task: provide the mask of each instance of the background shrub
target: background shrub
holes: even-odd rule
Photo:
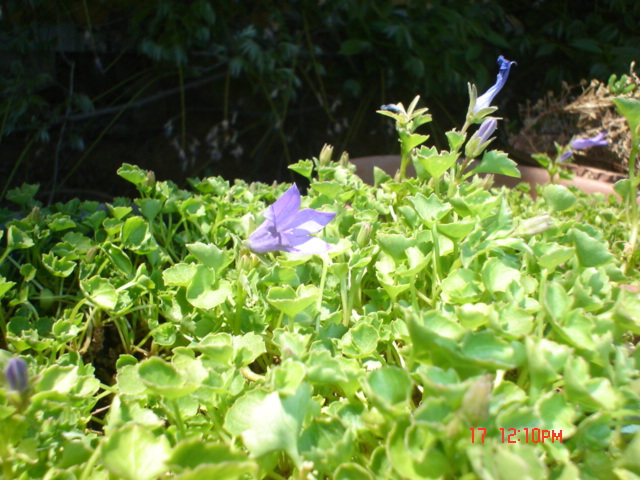
[[[0,116],[2,202],[8,188],[27,182],[41,182],[44,200],[78,196],[102,199],[128,192],[113,173],[125,161],[152,169],[161,177],[181,182],[188,176],[217,174],[248,179],[287,179],[286,165],[317,152],[326,141],[354,156],[396,152],[397,143],[388,121],[373,114],[380,104],[408,100],[418,93],[442,122],[430,131],[435,142],[442,142],[442,133],[460,120],[466,108],[468,80],[485,89],[493,82],[499,53],[518,62],[508,86],[499,98],[504,116],[517,128],[517,104],[560,88],[561,82],[576,83],[585,78],[605,79],[612,73],[626,72],[631,61],[638,59],[640,4],[632,0],[507,2],[503,1],[352,1],[270,0],[248,4],[234,0],[150,1],[80,0],[60,3],[49,0],[6,0],[0,30],[4,51],[0,52],[2,102]]]

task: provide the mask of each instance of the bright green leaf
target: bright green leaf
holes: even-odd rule
[[[189,303],[195,307],[207,310],[212,309],[225,302],[232,294],[231,285],[226,281],[219,281],[217,288],[214,287],[215,281],[215,275],[212,269],[203,265],[197,265],[196,271],[187,288],[186,297]]]
[[[232,262],[233,258],[224,251],[219,249],[215,244],[206,244],[199,242],[186,245],[190,253],[196,257],[202,264],[213,269],[219,276],[224,269],[224,268]]]
[[[183,263],[178,263],[168,268],[162,272],[162,275],[165,285],[172,286],[185,286],[189,285],[197,270],[196,265]]]
[[[563,185],[549,184],[543,188],[542,195],[552,211],[563,211],[569,209],[576,203],[577,199],[576,195]]]
[[[636,139],[639,136],[638,129],[640,125],[640,100],[634,98],[624,97],[618,97],[611,100],[616,106],[619,112],[626,118],[631,132]]]
[[[108,310],[113,310],[117,304],[118,296],[115,288],[108,280],[95,275],[89,279],[80,282],[80,286],[85,295],[95,304],[98,306]]]
[[[580,230],[574,228],[571,231],[575,242],[578,259],[581,265],[585,267],[594,267],[604,265],[612,261],[612,255],[608,250],[606,244],[590,236],[586,233]]]
[[[509,159],[506,153],[496,150],[491,150],[484,153],[482,160],[471,172],[465,176],[481,173],[506,175],[512,177],[520,178],[521,176],[516,164],[513,160]]]
[[[282,287],[274,287],[270,288],[267,294],[267,301],[276,308],[292,318],[309,306],[315,303],[320,292],[315,285],[301,285],[294,291],[289,285]]]
[[[111,433],[105,440],[102,446],[101,453],[102,464],[112,474],[127,480],[152,480],[164,474],[168,469],[165,463],[169,456],[170,450],[169,442],[165,436],[156,436],[147,429],[133,423]]]

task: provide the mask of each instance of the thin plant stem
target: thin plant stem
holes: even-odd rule
[[[280,311],[280,313],[273,328],[273,330],[279,329],[282,323],[282,320],[284,316],[284,312],[282,311]]]
[[[303,17],[304,32],[305,38],[307,42],[307,46],[314,72],[317,78],[320,95],[319,95],[322,100],[322,107],[330,121],[335,121],[335,120],[330,110],[327,94],[324,85],[315,53],[315,47],[311,38],[310,31],[306,14],[303,13],[302,17]],[[310,84],[311,84],[311,80],[307,77]]]
[[[329,259],[327,255],[321,255],[322,263],[323,264],[322,268],[320,284],[319,288],[320,292],[317,303],[317,308],[318,312],[316,317],[315,328],[315,332],[318,333],[320,328],[320,319],[322,303],[325,284],[326,278],[327,276]]]
[[[406,180],[406,171],[409,164],[410,159],[411,155],[411,150],[406,145],[402,144],[401,147],[401,155],[400,176],[401,180]]]
[[[629,216],[630,238],[629,242],[631,249],[625,270],[628,274],[634,266],[634,261],[638,238],[638,205],[637,188],[636,167],[636,163],[640,139],[633,139],[632,147],[629,158],[629,173],[630,189],[628,197],[629,207]]]
[[[4,199],[7,191],[18,169],[37,137],[37,134],[32,136],[25,147],[22,151],[11,172],[6,180],[1,194],[0,195],[0,202]]]
[[[80,477],[79,480],[88,480],[101,454],[101,444],[100,442],[93,452],[91,456],[87,461]]]
[[[235,314],[232,318],[232,328],[234,335],[241,335],[241,328],[242,314],[244,310],[244,306],[246,297],[246,293],[242,284],[240,280],[240,276],[245,274],[240,273],[236,282],[236,295],[237,297],[235,309]]]
[[[185,96],[184,81],[183,70],[182,65],[179,64],[178,67],[179,83],[180,91],[181,123],[181,146],[182,150],[186,150],[186,113]]]
[[[541,272],[541,276],[539,288],[539,301],[542,306],[546,304],[545,300],[542,296],[546,295],[548,271],[544,268]],[[545,318],[544,311],[540,311],[537,315],[536,322],[537,320],[537,334],[540,338],[544,338],[545,322]]]
[[[151,81],[137,92],[130,100],[129,102],[122,107],[98,136],[98,137],[92,144],[83,154],[60,183],[57,188],[59,188],[67,182],[87,157],[100,142],[102,139],[120,117],[137,98],[148,88],[154,83],[160,80],[163,77],[157,77]]]
[[[68,101],[63,122],[58,135],[58,139],[55,150],[52,184],[48,199],[48,204],[53,204],[54,192],[56,192],[56,186],[58,179],[60,156],[64,139],[65,132],[67,127],[67,119],[71,112],[71,107]],[[68,98],[71,98],[74,92],[75,62],[71,61],[62,53],[62,57],[69,66],[70,71],[69,74],[69,83]],[[86,2],[84,2],[85,6],[86,9]]]
[[[231,66],[227,70],[225,77],[224,95],[223,108],[223,119],[228,121],[229,117],[229,106],[230,88],[231,70]]]
[[[415,283],[416,277],[415,275],[411,275],[410,278],[410,288],[412,304],[413,309],[417,312],[419,309],[417,300],[416,287]]]
[[[345,327],[349,327],[350,317],[350,312],[348,298],[348,287],[346,279],[340,279],[340,289],[342,305],[343,313],[343,322],[342,322]]]
[[[0,145],[5,134],[4,133],[9,112],[12,106],[12,98],[10,97],[7,102],[6,108],[5,108],[0,129]]]
[[[180,411],[179,406],[176,400],[173,398],[170,402],[172,407],[175,418],[175,422],[181,439],[186,438],[186,431],[184,423]]]
[[[282,114],[277,110],[276,106],[271,97],[263,80],[261,78],[260,84],[263,90],[264,95],[266,100],[270,107],[273,114],[277,120],[277,130],[281,140],[283,148],[283,152],[286,160],[287,165],[292,163],[290,154],[288,144],[284,130],[284,121],[286,117],[287,109],[287,105],[285,104]]]
[[[434,224],[432,227],[432,233],[434,246],[432,254],[433,255],[432,268],[432,305],[435,305],[436,299],[437,298],[436,293],[439,287],[440,277],[440,268],[439,261],[440,255],[437,230]]]

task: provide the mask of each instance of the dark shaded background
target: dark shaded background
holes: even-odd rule
[[[397,138],[389,120],[374,113],[381,104],[410,101],[418,93],[435,117],[427,132],[442,147],[445,130],[462,123],[467,107],[467,81],[476,83],[481,93],[495,81],[498,54],[519,62],[496,101],[504,118],[503,129],[518,131],[518,105],[583,79],[600,78],[628,72],[631,61],[640,59],[640,4],[637,0],[567,1],[511,1],[271,0],[256,2],[233,0],[158,1],[140,0],[1,0],[0,39],[0,204],[5,205],[6,190],[25,183],[40,183],[39,199],[45,203],[76,197],[104,201],[119,195],[134,195],[128,184],[114,173],[124,161],[155,171],[157,178],[183,184],[187,177],[210,175],[268,181],[293,179],[286,165],[318,154],[324,143],[333,144],[337,152],[345,150],[353,157],[397,152]]]

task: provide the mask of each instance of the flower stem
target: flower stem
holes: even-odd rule
[[[326,279],[328,270],[329,257],[326,255],[321,255],[322,263],[322,269],[319,289],[320,293],[318,297],[317,306],[317,313],[315,325],[315,332],[318,333],[320,328],[320,321],[322,302],[325,284]]]
[[[343,322],[342,322],[345,327],[349,327],[350,316],[350,312],[348,298],[348,287],[346,279],[341,279],[341,295],[343,314]]]
[[[102,444],[100,443],[95,449],[85,465],[79,480],[88,480],[101,454],[101,448]]]
[[[180,436],[180,440],[186,438],[186,431],[184,423],[180,411],[179,406],[176,400],[172,399],[170,402],[172,407],[175,418],[175,422]]]
[[[273,330],[279,329],[282,323],[282,320],[284,316],[284,312],[282,311],[281,311],[275,324],[273,327]]]
[[[436,300],[437,296],[436,295],[437,289],[439,285],[440,274],[439,261],[440,256],[439,247],[438,236],[437,231],[435,225],[431,227],[434,246],[433,250],[432,275],[432,305],[435,305]]]
[[[407,147],[403,144],[401,147],[401,155],[400,176],[401,180],[405,180],[406,178],[406,171],[410,160],[410,156],[411,150],[406,148]]]
[[[638,209],[637,186],[636,163],[640,139],[634,139],[629,158],[629,173],[630,189],[628,197],[629,218],[630,236],[629,242],[631,248],[625,270],[627,274],[634,268],[634,259],[636,251],[638,239]]]
[[[417,300],[417,296],[415,282],[416,276],[411,274],[410,279],[410,288],[412,304],[414,311],[418,311],[419,309]]]

